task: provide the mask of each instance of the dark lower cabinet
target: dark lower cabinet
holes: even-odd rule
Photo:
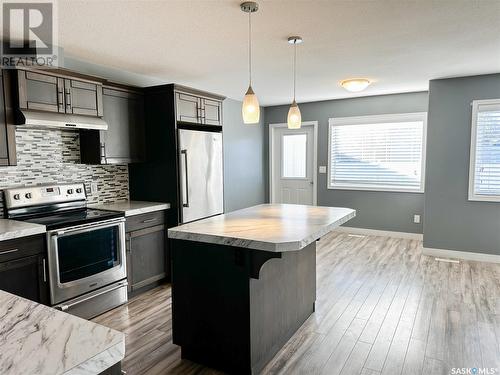
[[[108,123],[108,131],[80,131],[80,139],[81,159],[83,163],[90,164],[120,164],[144,161],[145,141],[144,118],[144,99],[143,94],[136,90],[120,88],[104,87],[103,92],[103,119]]]
[[[41,235],[0,242],[0,289],[42,304],[49,304],[49,289],[46,264],[45,235]]]
[[[129,286],[129,292],[133,292],[151,285],[156,285],[159,281],[168,277],[169,264],[168,263],[166,233],[166,227],[164,224],[164,211],[154,213],[139,215],[133,217],[127,218],[126,249],[127,251],[127,274]]]

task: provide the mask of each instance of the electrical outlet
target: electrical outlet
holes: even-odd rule
[[[419,214],[415,214],[413,218],[413,222],[419,224],[421,221],[421,215]]]
[[[93,182],[90,184],[91,188],[91,192],[92,194],[96,194],[98,191],[98,184],[95,182]]]
[[[327,172],[327,167],[325,166],[319,166],[319,173],[322,174],[326,174]]]

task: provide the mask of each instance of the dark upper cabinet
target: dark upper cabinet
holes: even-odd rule
[[[0,165],[8,165],[8,150],[7,133],[7,129],[5,113],[5,100],[3,88],[3,75],[0,74]]]
[[[220,126],[222,125],[222,101],[209,98],[189,93],[186,93],[177,91],[175,95],[176,106],[176,120],[179,122],[185,122],[197,124],[215,125]]]
[[[101,117],[103,113],[102,96],[102,83],[88,81],[62,76],[30,71],[18,70],[17,75],[18,94],[19,108],[51,112],[82,115]]]
[[[40,303],[49,304],[49,289],[46,265],[45,234],[0,242],[0,289],[11,293]]]
[[[175,98],[176,96],[176,113],[177,121],[182,122],[201,123],[201,99],[195,96],[177,92]]]
[[[81,159],[83,163],[94,164],[114,164],[138,162],[143,160],[145,144],[144,123],[144,97],[142,93],[136,90],[110,87],[103,87],[103,119],[108,123],[108,130],[99,132],[95,131],[80,131],[80,141]]]
[[[18,88],[19,108],[24,109],[37,110],[60,113],[65,113],[64,86],[64,79],[59,77],[31,71],[17,70],[17,76]]]
[[[66,113],[99,117],[103,117],[103,89],[101,84],[88,82],[72,79],[65,79],[64,82]]]
[[[0,71],[0,166],[16,165],[15,133],[14,125],[9,124],[9,112],[11,115],[10,102],[11,98],[8,81],[10,81],[9,77],[4,72],[6,71]]]
[[[202,115],[203,115],[202,119],[204,124],[213,125],[222,125],[222,102],[214,100],[203,98],[202,101],[202,110],[203,108]]]

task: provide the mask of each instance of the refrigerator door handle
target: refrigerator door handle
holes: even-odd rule
[[[188,162],[187,149],[183,149],[180,154],[184,156],[184,187],[185,191],[183,197],[183,201],[182,203],[183,207],[189,207],[189,199],[188,178]]]

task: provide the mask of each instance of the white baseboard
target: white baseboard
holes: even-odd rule
[[[500,255],[470,252],[442,249],[423,247],[423,254],[425,255],[442,258],[449,258],[466,260],[483,262],[500,263]]]
[[[352,227],[342,226],[335,229],[336,231],[341,232],[362,235],[385,236],[390,237],[406,239],[423,240],[423,234],[392,231],[388,231],[369,229]]]

